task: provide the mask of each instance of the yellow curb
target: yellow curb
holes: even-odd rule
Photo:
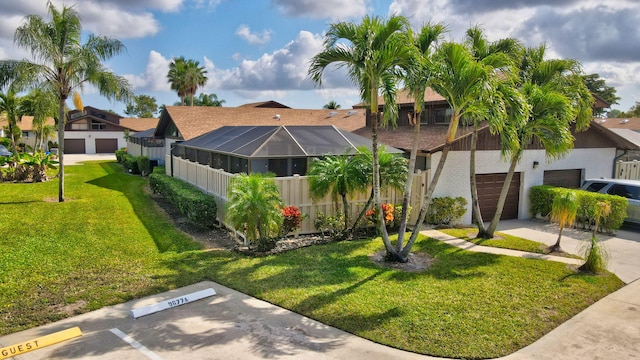
[[[61,331],[38,338],[17,344],[5,347],[0,349],[0,360],[19,355],[71,339],[83,335],[79,327],[74,327],[69,329]]]

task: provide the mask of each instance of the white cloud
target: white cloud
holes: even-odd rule
[[[246,41],[251,44],[258,44],[262,45],[268,43],[271,38],[271,30],[263,30],[262,33],[252,33],[248,25],[240,25],[237,30],[235,34]]]
[[[101,4],[90,2],[84,2],[79,4],[78,9],[81,15],[83,22],[83,28],[91,32],[102,35],[111,36],[117,38],[140,38],[156,34],[160,30],[160,25],[152,13],[148,12],[135,13],[126,11],[110,4]]]
[[[316,18],[318,19],[327,18],[334,20],[338,20],[353,17],[359,17],[364,16],[367,12],[367,0],[278,0],[272,0],[272,3],[283,13],[290,16]]]
[[[166,58],[156,51],[152,50],[149,54],[146,67],[144,72],[136,75],[130,74],[124,76],[131,84],[134,90],[153,91],[171,91],[166,77],[168,72],[171,60]]]

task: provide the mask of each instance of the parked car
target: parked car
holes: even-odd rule
[[[6,157],[14,155],[3,145],[0,145],[0,156]]]
[[[587,179],[580,189],[588,191],[621,196],[627,198],[629,204],[627,208],[627,217],[624,221],[640,224],[640,180],[603,179]]]

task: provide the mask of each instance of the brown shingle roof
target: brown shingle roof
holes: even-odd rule
[[[157,118],[120,118],[120,126],[127,128],[134,131],[142,131],[157,127],[159,119]]]
[[[265,108],[290,108],[290,107],[275,101],[271,100],[267,101],[265,101],[259,102],[249,103],[238,106],[240,107],[244,107]]]
[[[440,125],[425,126],[421,126],[418,144],[418,150],[427,153],[437,151],[443,147],[445,143],[448,126]],[[408,151],[411,149],[413,137],[413,127],[404,126],[403,127],[378,129],[378,139],[379,143],[384,144]],[[469,126],[460,126],[456,133],[456,141],[469,135],[473,132],[473,127]],[[370,138],[371,138],[371,128],[364,127],[353,131],[353,133]],[[481,125],[478,131],[483,131],[489,125]]]
[[[604,119],[594,119],[593,121],[598,123],[603,127],[607,128],[626,129],[636,131],[640,131],[640,118],[608,118]]]
[[[425,103],[446,103],[446,99],[429,87],[425,91],[424,99]],[[410,105],[414,103],[413,98],[409,94],[407,90],[403,89],[397,92],[396,97],[396,101],[398,106],[403,105]],[[380,107],[385,104],[383,96],[378,96],[378,103]],[[355,108],[360,108],[365,107],[365,103],[359,103],[353,106]]]
[[[23,116],[20,122],[17,123],[18,127],[23,131],[32,131],[34,130],[33,125],[33,116]],[[55,120],[50,117],[45,121],[46,125],[56,126],[55,125]],[[0,127],[8,126],[8,122],[5,120],[0,120]]]
[[[167,106],[159,124],[158,129],[166,127],[166,122],[172,120],[185,141],[226,125],[334,125],[339,128],[350,131],[363,127],[365,123],[365,112],[361,110],[351,115],[346,114],[351,110],[310,110],[283,108],[274,109],[269,108],[235,107],[211,107]],[[336,114],[331,116],[332,111]]]

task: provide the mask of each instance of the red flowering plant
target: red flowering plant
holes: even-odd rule
[[[282,208],[283,220],[283,225],[282,227],[283,235],[285,235],[296,229],[301,228],[301,223],[304,217],[297,206],[292,205]]]
[[[394,220],[394,205],[392,204],[383,203],[381,205],[383,212],[383,217],[386,225],[391,224]],[[375,224],[377,221],[377,208],[366,211],[365,216],[367,219]]]

